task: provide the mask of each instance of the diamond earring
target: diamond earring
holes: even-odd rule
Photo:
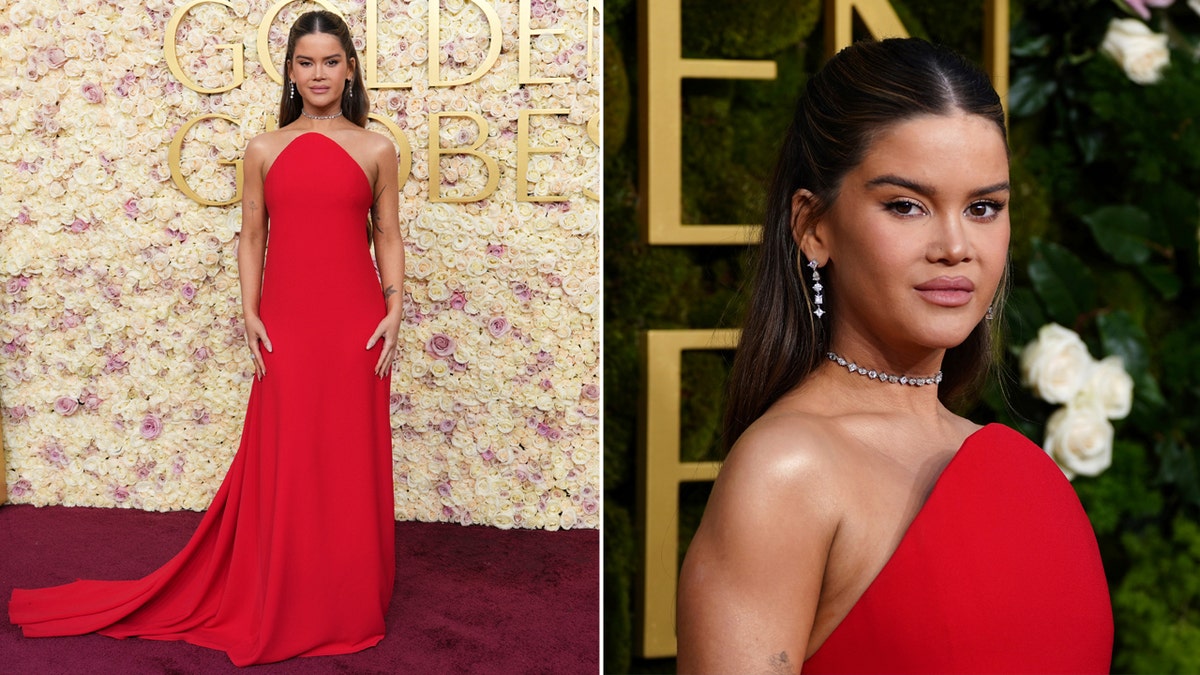
[[[985,315],[985,319],[990,322],[994,319],[994,305],[989,305]]]
[[[353,80],[347,80],[347,87],[348,97],[353,100]]]
[[[818,270],[818,263],[814,260],[809,260],[808,265],[812,272],[813,289],[814,297],[813,301],[816,306],[813,312],[820,320],[825,313],[823,306],[823,286],[820,282],[820,276]]]
[[[296,94],[296,86],[294,82],[292,82],[289,91],[289,99],[294,99]]]

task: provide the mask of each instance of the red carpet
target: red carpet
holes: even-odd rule
[[[411,522],[396,522],[397,586],[387,618],[388,636],[376,647],[351,655],[294,659],[280,663],[239,669],[223,653],[180,642],[117,640],[92,634],[78,637],[26,639],[7,620],[7,603],[13,587],[38,587],[69,582],[79,578],[114,579],[137,578],[153,570],[184,546],[203,514],[192,512],[152,513],[133,510],[9,505],[0,509],[0,675],[141,674],[181,675],[247,672],[269,674],[495,673],[582,674],[599,671],[599,532],[592,530],[550,532]]]

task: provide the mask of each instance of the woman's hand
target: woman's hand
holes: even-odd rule
[[[268,352],[272,352],[272,346],[263,323],[257,315],[248,315],[245,319],[245,337],[254,361],[256,377],[260,380],[266,373],[265,364],[261,354],[261,347],[265,347]]]
[[[382,378],[390,373],[397,351],[398,334],[402,316],[397,312],[389,312],[379,324],[366,345],[366,349],[370,351],[381,338],[383,342],[383,349],[374,371],[376,375]]]

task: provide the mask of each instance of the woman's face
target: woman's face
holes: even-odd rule
[[[297,39],[292,59],[288,66],[290,79],[295,83],[305,101],[318,108],[330,105],[339,105],[347,80],[353,76],[354,61],[348,59],[339,39],[328,33],[311,33]]]
[[[962,343],[984,316],[995,295],[1005,269],[1010,232],[1009,211],[1009,166],[1005,142],[994,122],[975,114],[920,116],[889,127],[873,141],[863,162],[845,176],[835,202],[814,231],[823,246],[817,260],[827,259],[831,266],[828,274],[836,348],[861,343],[904,349],[950,348]]]

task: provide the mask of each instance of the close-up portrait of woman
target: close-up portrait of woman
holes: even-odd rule
[[[1200,103],[1200,8],[1180,2],[1048,3],[753,3],[733,13],[704,3],[681,3],[680,13],[641,6],[608,26],[615,56],[632,83],[610,98],[639,114],[610,122],[622,143],[606,166],[606,224],[623,242],[606,250],[606,369],[616,389],[606,408],[605,671],[610,672],[746,673],[1183,672],[1198,666],[1200,616],[1177,603],[1200,600],[1190,581],[1200,566],[1200,495],[1197,488],[1194,351],[1178,352],[1196,329],[1187,295],[1196,283],[1200,137],[1189,102]],[[677,114],[662,88],[673,77],[680,81]],[[679,170],[678,181],[661,180],[662,166]],[[678,42],[657,48],[647,33]]]

